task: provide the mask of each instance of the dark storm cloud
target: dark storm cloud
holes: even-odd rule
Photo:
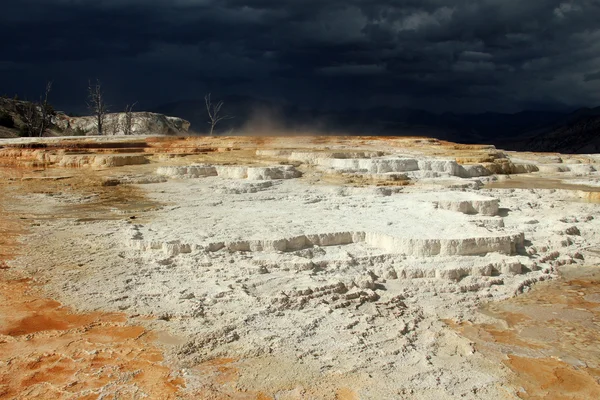
[[[85,85],[88,76],[100,76],[114,85],[116,98],[144,97],[146,104],[200,96],[206,90],[284,98],[295,101],[368,105],[389,104],[445,110],[516,110],[531,104],[561,104],[572,106],[600,103],[600,25],[600,0],[453,0],[344,0],[170,0],[21,0],[5,6],[0,17],[0,34],[5,38],[0,53],[0,71],[10,90],[37,79],[36,85],[48,75],[57,76],[67,85]],[[66,90],[62,95],[66,105],[69,96]]]
[[[585,75],[584,80],[587,82],[595,80],[600,80],[600,71],[594,73],[588,74]]]

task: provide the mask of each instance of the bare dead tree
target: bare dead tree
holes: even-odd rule
[[[218,122],[223,121],[221,120],[231,119],[232,117],[225,115],[223,116],[219,115],[224,102],[220,101],[215,104],[212,103],[211,98],[210,92],[205,98],[206,107],[210,121],[207,122],[210,124],[210,135],[213,135],[214,129]]]
[[[52,82],[47,82],[44,94],[40,98],[40,103],[24,101],[20,107],[22,111],[22,119],[23,125],[22,130],[23,134],[30,137],[37,136],[42,137],[50,125],[53,111],[52,107],[49,103],[48,99],[52,86]]]
[[[105,102],[104,98],[104,94],[102,89],[101,82],[97,79],[95,85],[89,80],[88,91],[88,101],[87,106],[92,114],[96,119],[97,129],[98,135],[104,135],[104,124],[106,119],[106,115],[108,112],[108,108]]]
[[[48,98],[50,93],[52,89],[52,81],[48,81],[46,85],[45,91],[43,96],[40,100],[41,112],[41,117],[39,129],[39,136],[41,138],[50,125],[50,118],[52,111],[50,106],[48,102]]]
[[[124,134],[127,135],[132,135],[133,133],[134,117],[133,109],[137,102],[134,102],[136,103],[126,105],[125,110],[125,119],[123,129]]]
[[[23,128],[23,135],[30,137],[35,135],[38,131],[40,124],[40,116],[37,105],[32,102],[25,102],[23,106],[22,116]]]
[[[103,129],[104,129],[104,132],[110,132],[110,134],[114,136],[119,135],[119,134],[121,130],[121,124],[118,117],[118,113],[112,120],[105,121]]]

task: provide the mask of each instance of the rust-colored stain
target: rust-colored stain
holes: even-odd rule
[[[14,270],[5,262],[27,248],[17,241],[19,235],[26,232],[26,221],[5,211],[4,202],[10,200],[7,188],[7,180],[0,180],[0,399],[53,399],[142,398],[176,399],[186,382],[161,363],[163,359],[162,352],[153,343],[154,336],[143,327],[128,325],[126,315],[113,313],[77,313],[56,301],[43,297],[32,278]],[[55,182],[43,182],[52,189],[61,189]],[[29,184],[24,190],[30,190],[38,184]],[[13,194],[17,185],[12,185]]]
[[[212,374],[216,383],[223,385],[223,384],[235,382],[238,378],[238,368],[234,364],[237,360],[230,358],[218,358],[202,363],[195,368],[203,375],[208,375]]]
[[[597,380],[599,376],[596,371],[590,371],[586,368],[578,369],[558,360],[551,358],[531,358],[509,355],[506,364],[514,371],[518,373],[518,383],[524,388],[524,392],[520,392],[519,396],[524,399],[595,399],[600,397],[600,387]]]
[[[504,359],[503,363],[514,372],[513,384],[523,389],[515,393],[522,399],[600,399],[600,267],[571,267],[563,269],[561,279],[535,285],[530,292],[506,301],[489,304],[482,308],[483,313],[497,319],[498,323],[479,324],[446,322],[463,335],[474,341],[480,351]]]
[[[31,399],[66,398],[98,398],[102,392],[115,398],[121,396],[128,398],[146,395],[151,398],[174,399],[185,383],[180,377],[173,376],[169,368],[162,365],[162,352],[152,344],[153,335],[140,326],[128,326],[124,315],[100,313],[78,314],[52,300],[42,299],[36,295],[36,290],[27,282],[0,277],[0,328],[0,399],[26,398]]]
[[[349,389],[345,388],[341,388],[337,390],[335,399],[338,400],[359,400],[359,398],[357,394],[353,391]]]
[[[239,400],[271,400],[274,398],[263,392],[245,392],[239,391],[236,385],[239,378],[239,371],[238,364],[239,360],[231,358],[216,358],[199,364],[194,369],[195,375],[202,377],[202,382],[199,389],[195,390],[191,393],[191,398],[218,400],[232,399]]]

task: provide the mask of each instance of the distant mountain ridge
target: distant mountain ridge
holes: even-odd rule
[[[568,114],[557,120],[553,124],[534,130],[527,132],[504,143],[498,142],[499,146],[514,150],[527,151],[540,151],[570,153],[600,153],[600,107],[594,108],[582,108],[572,113]]]

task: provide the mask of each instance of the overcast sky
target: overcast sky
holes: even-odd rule
[[[104,83],[106,94],[115,108],[136,100],[143,109],[182,99],[202,98],[209,90],[215,96],[241,94],[317,107],[364,107],[384,105],[442,111],[473,112],[490,111],[513,112],[525,109],[558,109],[600,105],[600,0],[260,0],[14,0],[3,3],[0,21],[0,93],[38,98],[47,78],[54,81],[53,102],[60,108],[72,110],[84,106],[88,78],[98,78]]]

